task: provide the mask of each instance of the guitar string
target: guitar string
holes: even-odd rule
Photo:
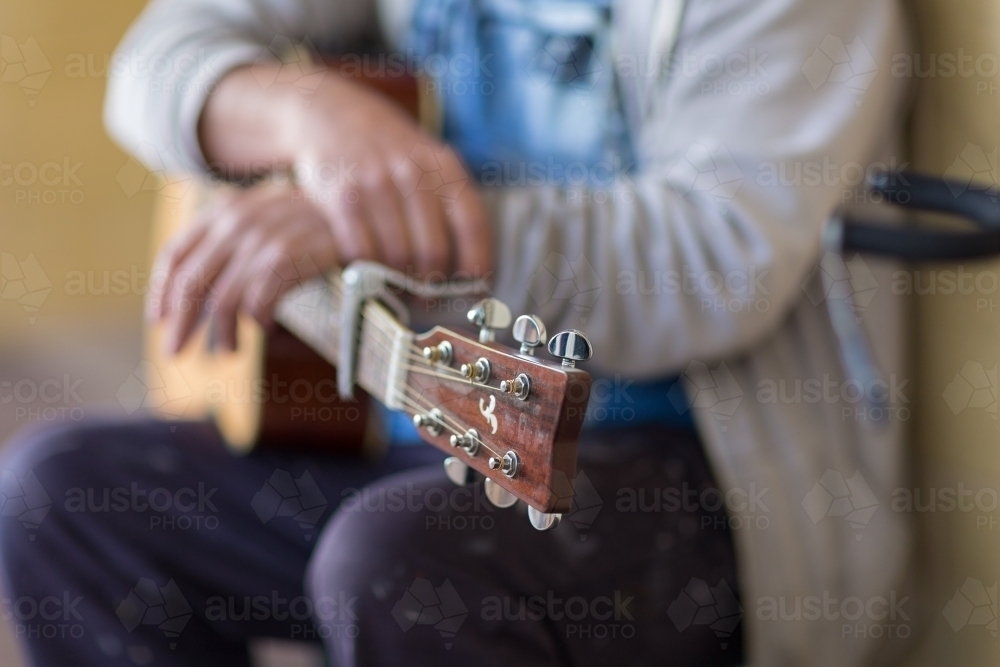
[[[402,365],[408,370],[453,381],[460,381],[478,387],[483,387],[499,393],[500,389],[484,385],[475,384],[463,376],[455,378],[445,376],[423,367],[417,367],[410,365]],[[374,331],[379,337],[369,337],[370,341],[379,344],[384,351],[387,347],[386,340],[389,336],[388,332],[381,329],[373,318],[368,318],[374,326]],[[378,309],[371,309],[387,326],[398,327],[399,325],[384,312]],[[468,428],[456,420],[446,415],[442,415],[451,421],[462,432],[455,435],[461,435],[467,432]],[[498,453],[483,442],[481,438],[477,438],[481,445],[494,455],[499,457]],[[426,365],[427,361],[421,356],[418,361]],[[409,389],[410,387],[404,384],[404,388]],[[390,390],[387,386],[385,394]],[[422,400],[424,396],[418,394]],[[378,359],[384,363],[384,359]]]
[[[440,406],[436,406],[414,388],[409,385],[404,383],[391,389],[399,392],[401,387],[403,391],[411,391],[415,392],[416,400],[412,397],[404,395],[405,397],[410,399],[412,404],[414,402],[417,408],[424,412],[429,412],[429,410]],[[451,421],[457,430],[449,428],[456,435],[465,435],[470,429],[449,415],[442,413],[443,419]],[[493,455],[499,457],[499,454],[485,443],[481,438],[475,438],[479,443]],[[435,375],[422,368],[404,365],[408,370],[431,375]],[[370,341],[385,347],[385,343],[374,338],[369,338]],[[387,397],[390,389],[387,385],[384,392]],[[376,332],[380,335],[384,337],[388,334],[384,332]],[[425,405],[421,406],[419,400],[425,401]]]
[[[457,421],[442,413],[443,420],[438,422],[442,427],[447,429],[457,436],[467,435],[468,428],[463,430]],[[498,452],[495,451],[480,438],[474,438],[478,443],[491,454],[495,457],[501,458]],[[402,396],[405,400],[409,400],[412,404],[416,404],[414,409],[418,410],[422,409],[415,399],[407,396]],[[457,429],[450,426],[443,421],[449,419],[457,425]]]
[[[422,362],[424,366],[419,366],[408,364],[399,365],[406,370],[442,379],[447,381],[460,383],[502,394],[507,394],[498,387],[473,382],[459,373],[457,376],[441,374],[428,365],[426,360],[422,357],[418,357],[417,361]],[[370,342],[380,345],[383,350],[387,351],[391,350],[391,346],[384,340],[378,340],[370,338]],[[381,332],[376,329],[375,333],[382,336],[387,336],[386,332]],[[384,362],[384,358],[380,356],[379,360]]]
[[[365,331],[371,331],[381,338],[369,337],[368,340],[379,345],[380,350],[368,349],[384,367],[386,361],[382,352],[393,349],[386,343],[395,341],[385,329],[389,327],[401,329],[399,324],[380,308],[366,308],[361,313],[362,323],[357,334],[359,341]],[[427,368],[405,364],[401,365],[407,370],[451,381],[457,381],[502,393],[498,388],[483,384],[474,383],[455,369],[442,367],[453,375],[430,370],[427,360],[423,357],[422,350],[407,339],[406,344],[411,350],[404,350],[405,355],[428,366]],[[328,299],[321,299],[319,303],[323,305],[324,315],[329,316],[337,302],[343,301],[331,290],[327,290]],[[463,436],[469,430],[456,420],[442,413],[442,417],[452,422],[455,426],[442,425],[457,436]],[[411,408],[419,411],[428,409],[411,396],[402,393],[401,396],[411,404]],[[400,386],[389,388],[385,377],[383,395],[387,396],[390,391],[400,392]],[[498,453],[488,446],[481,438],[476,438],[480,445],[492,454],[499,457]],[[426,401],[432,407],[436,407],[422,395],[417,393],[417,398]],[[402,387],[404,392],[416,390],[404,383]],[[367,329],[363,326],[365,321],[370,322],[373,326]],[[335,282],[342,282],[338,276],[334,276]]]
[[[373,320],[372,314],[381,319],[383,324],[393,327],[398,327],[397,322],[381,308],[365,308],[361,314],[362,318],[375,324],[377,332],[387,335],[383,327]],[[439,367],[437,377],[446,377],[441,371],[452,374],[454,380],[476,385],[498,393],[504,393],[499,388],[475,383],[461,374],[459,370],[447,366]],[[409,349],[405,353],[414,361],[429,365],[423,354],[423,350],[408,340],[406,344]],[[340,298],[330,291],[331,301],[341,302]],[[341,287],[342,279],[334,274],[333,279]],[[357,336],[359,343],[364,326],[358,328]]]
[[[485,384],[475,383],[456,369],[447,366],[439,367],[432,367],[422,355],[410,354],[411,358],[425,366],[405,366],[409,370],[416,370],[425,374],[452,381],[459,382],[498,393],[505,394],[500,388]],[[387,332],[381,329],[376,325],[374,331],[384,337],[392,336]],[[391,345],[384,341],[380,341],[386,350],[391,350]],[[389,317],[384,313],[379,313],[380,317]],[[388,320],[391,326],[395,326],[394,321]],[[442,369],[448,372],[443,373],[435,368]],[[412,349],[420,349],[415,346],[411,345]],[[359,341],[362,333],[359,329]],[[371,318],[366,317],[369,322]]]

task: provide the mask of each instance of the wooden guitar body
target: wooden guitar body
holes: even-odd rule
[[[211,348],[207,328],[201,325],[192,341],[176,357],[165,358],[161,345],[162,332],[159,323],[147,327],[145,338],[146,356],[165,385],[164,395],[179,398],[151,406],[168,419],[214,420],[229,446],[240,453],[256,447],[292,449],[310,453],[356,455],[378,443],[367,435],[371,414],[368,396],[360,389],[349,402],[338,398],[335,367],[281,326],[267,332],[248,316],[241,315],[237,327],[238,348],[234,353]],[[154,251],[187,223],[207,196],[207,189],[198,183],[174,184],[162,189],[154,229]]]

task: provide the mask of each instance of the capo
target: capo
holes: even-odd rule
[[[409,311],[397,293],[401,291],[419,297],[428,299],[486,293],[489,287],[483,280],[476,280],[435,284],[413,280],[401,272],[371,261],[355,261],[342,272],[343,294],[341,309],[342,324],[337,364],[338,392],[343,399],[352,398],[356,376],[358,345],[362,310],[367,300],[376,299],[388,307],[402,324],[409,324]]]

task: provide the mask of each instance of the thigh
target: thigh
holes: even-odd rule
[[[167,649],[163,664],[191,664],[194,655],[199,663],[242,664],[246,637],[261,635],[314,638],[310,604],[301,591],[303,573],[317,534],[346,493],[383,475],[433,459],[418,450],[396,453],[380,464],[303,458],[266,452],[240,457],[230,454],[209,423],[98,422],[54,428],[22,435],[5,458],[4,496],[19,497],[24,510],[7,499],[2,528],[3,563],[7,586],[14,596],[38,600],[53,596],[73,601],[69,627],[56,632],[31,627],[39,618],[24,619],[24,637],[39,662],[54,663],[98,649],[105,665],[119,659],[134,662]]]
[[[648,428],[641,431],[591,434],[582,445],[574,506],[555,530],[541,534],[530,527],[523,506],[500,511],[483,500],[481,486],[459,489],[451,486],[438,469],[421,469],[382,479],[340,510],[325,530],[309,571],[310,592],[318,599],[340,596],[352,600],[358,631],[353,638],[331,631],[326,642],[338,665],[396,665],[408,655],[421,655],[427,664],[645,664],[710,665],[737,664],[741,657],[740,609],[735,571],[735,559],[723,504],[697,439],[687,433]]]

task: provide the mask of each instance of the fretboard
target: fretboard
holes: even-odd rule
[[[388,309],[373,300],[363,306],[359,335],[356,374],[356,382],[366,391],[389,408],[405,410],[399,399],[400,389],[405,386],[407,359],[414,333],[398,322]],[[275,319],[333,365],[337,364],[341,338],[343,334],[341,313],[342,289],[338,276],[315,278],[299,285],[282,298],[275,311]]]

